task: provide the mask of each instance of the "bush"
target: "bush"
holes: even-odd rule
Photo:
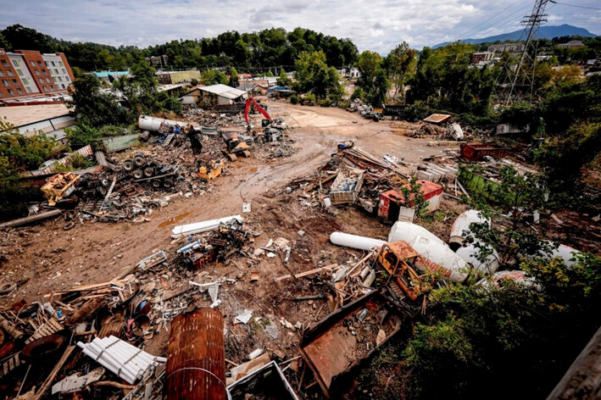
[[[408,106],[405,111],[405,119],[409,120],[413,120],[417,119],[420,120],[427,117],[428,115],[432,114],[433,110],[427,106],[425,102],[421,101],[416,101],[416,102]]]
[[[309,93],[305,95],[303,99],[304,100],[310,101],[314,103],[316,102],[316,96],[314,94],[310,93]]]
[[[351,101],[357,99],[357,98],[363,101],[365,101],[365,93],[361,87],[356,87],[351,96]]]
[[[191,86],[197,86],[199,82],[197,79],[193,78],[190,82]]]
[[[295,94],[294,94],[290,96],[290,103],[294,105],[296,105],[298,102],[298,96]]]
[[[73,147],[78,148],[83,147],[96,141],[102,139],[102,136],[98,130],[87,125],[82,123],[72,128],[65,128],[66,135],[68,140]]]

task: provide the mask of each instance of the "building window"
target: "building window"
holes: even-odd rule
[[[7,70],[8,75],[10,76],[14,76],[13,72],[11,71],[13,70]]]
[[[65,89],[65,85],[63,84],[61,84],[62,89]]]
[[[66,70],[63,68],[63,70],[62,68],[63,74],[67,74]]]
[[[38,79],[39,83],[43,84],[44,82],[42,78],[40,78]]]
[[[7,61],[5,60],[1,60],[3,66],[7,67],[8,65]]]
[[[29,85],[29,81],[28,78],[23,78],[22,80],[25,85]]]
[[[63,66],[63,62],[62,61],[58,61],[58,65],[62,67]]]
[[[4,76],[4,72],[3,74],[2,70],[0,70],[0,77]]]
[[[2,80],[3,84],[8,87],[10,86],[10,84],[8,80]]]
[[[30,65],[33,67],[35,67],[35,62],[32,60],[30,60]]]
[[[42,89],[45,91],[47,91],[47,87],[46,86],[42,86]]]
[[[45,71],[47,70],[43,69],[41,70],[42,74],[45,74],[47,72]]]
[[[43,65],[43,63],[42,62],[38,60],[37,62],[40,67],[44,66]]]
[[[56,74],[60,74],[59,73],[58,69],[54,69],[54,73]]]
[[[18,86],[18,81],[16,79],[12,79],[13,84],[16,86]]]
[[[66,82],[70,82],[70,78],[67,76],[66,75],[65,80]]]
[[[12,89],[8,89],[8,91],[9,95],[14,96],[14,91]]]
[[[35,74],[35,75],[39,76],[40,75],[40,71],[37,69],[34,70]]]
[[[54,90],[54,86],[52,85],[50,85],[50,89],[53,90]]]
[[[62,82],[62,77],[59,76],[58,79],[59,82]]]
[[[14,66],[19,67],[20,67],[20,64],[18,60],[14,59],[12,61],[14,65]]]
[[[29,87],[26,88],[26,89],[28,93],[32,93],[32,89]]]
[[[23,94],[23,91],[19,88],[17,88],[17,93],[19,94]]]
[[[55,66],[55,62],[53,61],[51,62],[52,66]]]
[[[46,83],[51,83],[49,78],[46,78]]]
[[[23,76],[23,73],[21,69],[18,69],[17,72],[19,76]]]

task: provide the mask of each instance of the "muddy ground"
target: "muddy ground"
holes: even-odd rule
[[[20,281],[24,283],[7,296],[0,296],[0,306],[8,306],[23,298],[30,302],[42,300],[44,295],[78,285],[90,285],[109,281],[140,260],[161,249],[173,260],[175,251],[185,243],[185,239],[173,240],[170,232],[174,226],[233,215],[242,214],[242,203],[251,203],[252,212],[244,214],[246,228],[253,232],[254,248],[266,245],[270,239],[286,238],[292,248],[290,261],[285,265],[282,252],[275,257],[237,257],[226,263],[212,263],[203,270],[211,278],[230,278],[237,282],[222,284],[219,295],[225,326],[229,331],[226,337],[226,358],[236,363],[245,362],[250,351],[259,348],[282,359],[296,358],[302,331],[330,313],[326,300],[294,301],[293,297],[329,294],[328,275],[274,283],[273,279],[291,272],[298,273],[324,265],[353,263],[363,257],[363,253],[334,246],[329,243],[329,233],[339,231],[386,240],[390,228],[354,207],[339,207],[337,216],[327,215],[318,204],[308,204],[298,189],[289,193],[285,189],[290,180],[312,174],[331,157],[340,141],[353,140],[357,146],[379,158],[387,154],[401,158],[407,163],[416,164],[426,157],[443,154],[448,147],[429,147],[430,139],[409,138],[399,134],[390,121],[375,122],[337,108],[303,107],[276,101],[268,101],[270,116],[284,118],[289,128],[288,135],[296,141],[297,152],[289,158],[240,158],[227,166],[227,173],[213,181],[210,191],[190,198],[176,197],[167,206],[154,211],[143,224],[88,222],[67,231],[62,230],[66,221],[58,219],[33,226],[2,232],[0,238],[0,284]],[[159,291],[177,289],[185,280],[201,278],[197,274],[174,267],[138,274],[143,284],[152,282]],[[439,214],[424,225],[445,240],[455,217],[467,208],[453,199],[444,198]],[[324,398],[308,372],[301,387],[299,383],[301,371],[291,367],[285,374],[302,398]],[[146,351],[156,355],[165,355],[169,330],[161,329],[145,345]],[[250,309],[255,319],[247,324],[235,324],[235,317],[245,309]],[[196,305],[205,307],[212,304],[207,293],[195,293],[192,298]],[[259,272],[259,281],[250,282],[252,272]],[[276,336],[266,327],[273,324],[278,327]],[[284,320],[300,328],[286,327]]]

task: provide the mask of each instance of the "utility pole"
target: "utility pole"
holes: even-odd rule
[[[515,92],[517,95],[516,86],[521,87],[523,92],[529,89],[531,102],[534,94],[535,66],[538,40],[538,35],[541,23],[547,21],[546,16],[544,13],[547,3],[555,3],[555,0],[536,0],[531,15],[524,16],[522,23],[526,25],[523,35],[527,34],[524,47],[517,61],[517,66],[514,71],[511,69],[512,65],[508,65],[506,80],[510,82],[510,88],[507,95],[506,101],[506,105],[510,104]]]

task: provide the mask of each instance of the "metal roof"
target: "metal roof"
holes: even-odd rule
[[[233,100],[245,95],[246,95],[246,92],[229,86],[221,84],[206,86],[197,88],[203,91],[215,94],[219,96],[227,98]]]

